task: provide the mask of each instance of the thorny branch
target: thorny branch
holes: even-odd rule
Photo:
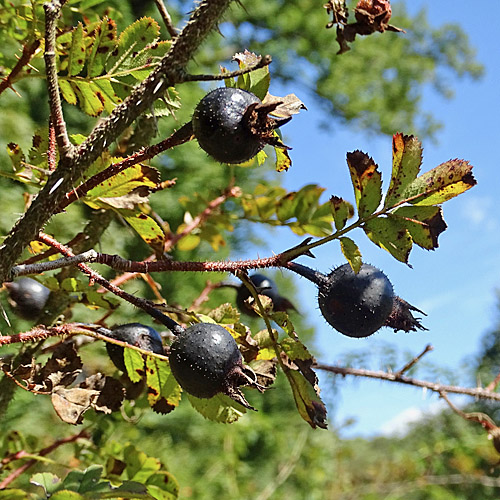
[[[320,363],[316,363],[312,367],[331,373],[344,376],[352,376],[376,379],[424,388],[440,394],[445,393],[461,394],[470,396],[475,398],[500,401],[500,393],[493,392],[483,388],[468,388],[459,386],[447,385],[429,381],[421,380],[388,372],[337,366],[333,365],[328,365]]]
[[[44,4],[45,16],[45,50],[44,55],[46,71],[47,83],[51,113],[51,122],[54,126],[56,139],[57,144],[62,157],[70,157],[73,151],[73,147],[69,140],[62,109],[57,73],[56,54],[56,25],[63,6],[67,0],[54,0]]]
[[[130,294],[117,287],[101,276],[84,263],[76,264],[82,272],[90,278],[91,283],[95,282],[99,284],[116,295],[143,310],[167,327],[175,334],[179,333],[184,330],[180,325],[170,318],[162,313],[150,302],[146,300]],[[75,257],[72,251],[48,235],[41,233],[37,239],[48,245],[58,249],[59,252],[67,257]]]
[[[18,61],[10,73],[0,81],[0,94],[9,87],[17,94],[17,92],[12,87],[13,81],[18,74],[19,74],[23,67],[29,64],[29,62],[40,46],[41,43],[40,40],[34,40],[34,41],[24,44],[22,54]]]

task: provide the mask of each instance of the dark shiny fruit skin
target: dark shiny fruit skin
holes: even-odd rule
[[[8,290],[11,303],[16,314],[25,319],[30,320],[35,320],[41,313],[49,297],[50,290],[35,280],[30,278],[22,278],[11,283],[5,283]]]
[[[111,330],[110,337],[119,340],[148,351],[158,354],[164,354],[164,350],[161,337],[156,330],[148,326],[138,323],[130,323],[128,324],[120,325]],[[114,344],[106,343],[106,349],[111,360],[118,369],[126,373],[126,369],[123,356],[124,348]]]
[[[191,326],[178,336],[171,345],[169,357],[172,373],[181,387],[190,394],[199,398],[210,398],[221,392],[227,392],[227,387],[232,385],[231,380],[234,371],[241,368],[242,360],[240,352],[234,339],[226,329],[216,324],[200,323]]]
[[[196,106],[192,119],[193,132],[201,148],[218,162],[235,164],[244,162],[254,157],[266,144],[256,135],[252,134],[244,117],[249,106],[253,104],[261,104],[260,99],[250,92],[234,88],[218,88],[208,93]]]
[[[384,325],[392,310],[394,299],[394,293],[392,285],[386,275],[379,269],[371,265],[363,264],[358,274],[354,272],[349,264],[344,264],[330,273],[325,281],[319,287],[318,301],[321,312],[330,325],[346,336],[359,338],[368,337]]]

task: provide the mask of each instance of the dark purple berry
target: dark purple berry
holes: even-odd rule
[[[319,288],[318,299],[320,309],[325,319],[337,330],[347,336],[360,338],[370,336],[384,325],[392,310],[394,299],[393,287],[386,275],[376,267],[363,263],[360,270],[356,275],[349,264],[344,264],[330,273],[324,285]]]
[[[252,274],[250,279],[260,295],[268,296],[273,301],[273,311],[285,311],[291,309],[296,310],[292,303],[287,299],[279,294],[278,288],[274,281],[261,274]],[[244,313],[251,316],[258,316],[254,309],[248,306],[248,305],[245,301],[251,297],[250,291],[248,289],[243,283],[238,288],[236,300],[239,310]]]
[[[264,105],[259,98],[250,92],[235,88],[218,88],[208,93],[196,106],[192,119],[193,132],[201,148],[216,160],[222,163],[241,163],[251,159],[267,144],[283,145],[274,137],[273,130],[285,123],[289,119],[281,120],[268,117],[268,113],[276,108],[276,104],[270,105]]]
[[[131,323],[120,325],[112,329],[108,334],[112,338],[119,340],[140,348],[158,354],[164,354],[164,350],[161,337],[156,330],[148,326],[138,323]],[[114,344],[106,343],[106,349],[111,360],[118,369],[126,373],[126,369],[123,356],[124,348]]]
[[[4,283],[9,293],[9,300],[16,314],[27,320],[35,320],[41,313],[49,297],[50,290],[35,280],[30,278],[22,278],[14,282]]]
[[[254,381],[246,373],[249,369],[242,364],[242,357],[235,340],[227,330],[220,325],[208,323],[200,323],[191,326],[177,336],[170,348],[169,360],[172,372],[178,383],[187,393],[199,398],[210,398],[219,393],[225,393],[245,406],[251,408],[237,387],[246,384],[257,386]]]

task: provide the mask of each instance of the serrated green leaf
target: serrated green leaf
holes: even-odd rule
[[[309,352],[305,345],[301,343],[298,339],[286,338],[280,342],[280,346],[283,351],[292,361],[297,360],[308,360],[312,359],[312,355]]]
[[[87,197],[91,199],[102,198],[113,198],[123,196],[138,188],[155,188],[161,180],[161,178],[158,170],[152,167],[145,165],[137,164],[122,171],[96,186],[87,193]]]
[[[170,366],[166,362],[150,356],[146,356],[146,373],[147,395],[149,404],[158,412],[165,414],[177,407],[181,398],[181,389],[171,372]]]
[[[78,98],[81,107],[84,112],[89,115],[95,117],[100,115],[104,109],[104,100],[102,96],[97,94],[93,88],[92,83],[81,80],[77,81],[73,82],[73,88]]]
[[[61,479],[56,475],[47,471],[46,473],[39,473],[32,475],[30,479],[30,483],[43,489],[48,498],[50,496],[61,486]]]
[[[101,75],[104,70],[106,61],[115,48],[118,42],[118,40],[115,21],[105,17],[100,22],[100,23],[93,32],[94,40],[90,54],[88,58],[87,69],[87,77],[95,77]]]
[[[148,493],[156,500],[176,500],[179,496],[179,484],[176,478],[170,473],[166,471],[159,471],[153,475],[147,480],[146,485]]]
[[[144,360],[141,353],[132,349],[124,348],[123,357],[128,376],[133,383],[136,383],[143,379],[144,373]]]
[[[414,136],[408,136],[398,133],[393,136],[392,147],[393,152],[391,182],[384,203],[385,208],[393,206],[403,199],[403,194],[406,189],[416,178],[419,172],[422,161],[422,146],[420,141]]]
[[[106,66],[110,73],[116,72],[119,68],[130,68],[134,63],[133,61],[135,56],[148,45],[154,42],[159,37],[160,28],[157,22],[152,17],[143,17],[126,28],[121,34],[119,38],[117,48],[108,59]]]
[[[344,228],[346,224],[348,219],[352,218],[354,214],[354,208],[352,204],[337,196],[332,196],[330,199],[330,205],[331,211],[336,229],[340,230]]]
[[[412,182],[407,188],[403,194],[403,199],[408,199],[409,202],[415,205],[435,205],[440,204],[468,190],[477,184],[472,172],[473,167],[466,161],[459,159],[453,159],[441,164],[428,172],[424,173]]]
[[[244,407],[227,396],[222,394],[218,394],[212,398],[206,399],[197,398],[187,393],[186,393],[189,400],[194,409],[207,419],[217,422],[224,423],[232,423],[238,420],[247,411]]]
[[[310,222],[312,216],[319,204],[319,199],[325,189],[315,184],[311,184],[305,186],[298,191],[296,195],[296,201],[295,216],[300,223],[304,224]]]
[[[117,95],[110,81],[106,79],[100,79],[92,82],[91,88],[103,103],[105,111],[111,113],[117,105],[121,103],[122,99]]]
[[[438,247],[438,236],[445,230],[447,226],[443,218],[441,208],[437,206],[405,206],[397,209],[392,213],[393,216],[402,218],[414,242],[421,247],[430,250]]]
[[[368,221],[364,224],[363,228],[368,237],[377,245],[386,250],[398,260],[407,264],[412,245],[412,239],[409,232],[401,220],[390,215],[386,217],[379,217]]]
[[[326,429],[326,408],[311,384],[307,380],[302,373],[286,368],[285,373],[290,384],[295,402],[300,415],[312,428],[320,427]]]
[[[82,23],[78,23],[77,27],[73,30],[72,35],[71,45],[69,53],[68,66],[67,71],[69,76],[74,76],[78,75],[83,68],[85,64],[86,54],[86,49],[85,44],[83,39],[84,35]]]
[[[78,101],[76,92],[74,90],[71,82],[60,77],[59,82],[59,86],[63,97],[68,103],[72,105],[76,105]]]
[[[358,247],[355,242],[351,239],[347,237],[340,238],[341,250],[344,256],[345,256],[354,272],[357,274],[361,268],[362,262],[362,258],[361,253]]]
[[[161,469],[161,463],[157,458],[148,456],[143,452],[139,450],[131,444],[124,449],[124,460],[126,464],[126,472],[129,480],[140,483],[145,483],[150,477]]]
[[[357,150],[347,154],[347,159],[359,215],[362,218],[373,214],[380,204],[382,197],[382,193],[381,189],[382,185],[381,175],[376,164],[371,157],[361,151]]]
[[[163,230],[156,221],[149,216],[137,210],[117,209],[116,210],[147,244],[154,250],[163,253],[163,249],[165,237]]]

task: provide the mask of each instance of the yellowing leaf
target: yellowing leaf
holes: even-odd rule
[[[358,273],[361,267],[362,263],[361,253],[358,247],[353,240],[347,237],[340,238],[341,250],[344,256],[345,256],[354,272]]]
[[[394,205],[403,199],[403,194],[408,185],[412,183],[418,175],[422,161],[422,148],[421,143],[415,136],[407,136],[400,133],[394,135],[392,144],[393,154],[391,182],[385,200],[384,206],[389,207]]]
[[[166,362],[150,356],[146,356],[146,377],[148,400],[149,404],[157,412],[165,414],[173,410],[179,403],[181,396],[181,389],[171,372],[170,367]]]
[[[359,215],[361,217],[365,217],[373,214],[378,207],[382,198],[381,185],[382,185],[381,176],[376,163],[366,154],[358,150],[347,154],[347,159]]]
[[[354,209],[352,204],[336,196],[332,196],[330,199],[331,214],[332,213],[336,229],[340,230],[344,228],[349,218],[353,217],[354,213]]]
[[[409,199],[412,204],[419,205],[433,205],[440,204],[468,190],[477,184],[472,172],[473,167],[466,161],[459,159],[454,159],[446,162],[423,174],[413,181],[404,192],[404,198]]]
[[[163,252],[165,235],[162,229],[154,219],[143,213],[137,210],[117,209],[116,210],[138,234],[154,251],[162,254]]]
[[[124,348],[123,357],[128,376],[133,383],[139,382],[144,375],[144,360],[141,353],[132,349]]]

